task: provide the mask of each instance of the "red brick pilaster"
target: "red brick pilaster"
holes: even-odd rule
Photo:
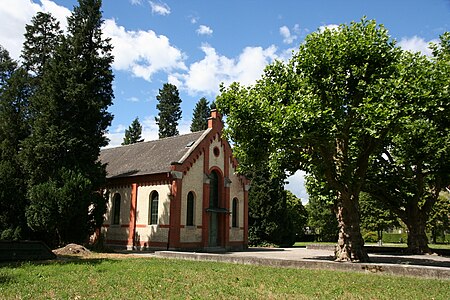
[[[136,219],[137,199],[137,192],[138,184],[134,183],[130,186],[132,186],[131,192],[130,213],[130,221],[128,227],[129,231],[127,244],[127,248],[135,249],[134,248],[134,244],[136,229]]]
[[[172,165],[173,172],[171,172],[172,182],[171,188],[170,211],[170,223],[168,241],[168,249],[176,249],[180,247],[180,236],[181,214],[182,188],[182,179],[183,173],[177,170],[177,165]]]
[[[205,211],[209,206],[209,198],[210,188],[208,180],[206,177],[209,171],[209,147],[205,147],[203,152],[204,158],[203,173],[204,175],[203,184],[202,219],[202,245],[204,248],[208,247],[209,239],[209,219],[210,215]]]
[[[228,151],[227,147],[223,146],[224,152],[224,191],[223,195],[224,197],[223,202],[224,206],[223,207],[230,211],[230,186],[231,182],[229,178],[229,158],[230,154]],[[227,248],[229,244],[230,226],[230,215],[228,214],[224,214],[224,244],[223,244],[225,248]]]

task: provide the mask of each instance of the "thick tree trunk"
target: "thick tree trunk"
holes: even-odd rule
[[[413,254],[428,254],[432,253],[431,249],[428,246],[428,239],[426,235],[426,221],[428,216],[427,212],[423,206],[420,210],[418,202],[419,197],[415,197],[409,200],[406,208],[406,212],[405,217],[407,218],[402,218],[408,229],[407,252]]]
[[[359,208],[358,197],[347,193],[339,193],[339,196],[336,214],[338,222],[339,230],[338,244],[336,248],[336,261],[357,262],[366,262],[370,260],[364,248],[364,242],[360,230]]]
[[[408,250],[407,248],[408,253],[415,254],[429,254],[433,252],[428,246],[428,239],[426,235],[426,222],[424,218],[419,210],[414,210],[408,214],[408,219],[406,223],[408,230],[408,239],[407,244]]]

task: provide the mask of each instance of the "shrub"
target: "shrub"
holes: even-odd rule
[[[406,243],[407,241],[407,234],[405,233],[384,233],[382,239],[383,243]]]
[[[363,233],[363,237],[364,241],[370,243],[374,243],[378,242],[378,237],[377,233],[372,231],[369,231],[364,234]]]

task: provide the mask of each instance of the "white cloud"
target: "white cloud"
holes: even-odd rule
[[[398,44],[402,49],[407,50],[413,52],[420,52],[425,55],[430,56],[432,55],[432,51],[429,47],[430,42],[431,43],[439,43],[439,40],[435,39],[427,42],[423,38],[416,36],[411,37],[413,38],[402,38]]]
[[[41,0],[41,5],[32,2],[28,0],[15,0],[13,1],[9,1],[9,3],[0,5],[0,21],[0,39],[2,46],[8,50],[12,58],[19,59],[22,47],[24,41],[25,25],[30,23],[33,16],[38,12],[50,12],[60,23],[62,28],[66,28],[67,24],[66,17],[70,15],[70,10],[62,6],[57,5],[53,1],[45,0]]]
[[[141,5],[142,4],[142,0],[130,0],[131,4],[136,5]]]
[[[199,18],[197,17],[191,17],[190,21],[192,24],[196,24],[197,23]]]
[[[114,20],[109,19],[105,21],[103,31],[104,35],[111,38],[111,42],[114,48],[112,52],[115,58],[113,65],[113,69],[131,72],[135,76],[150,81],[153,74],[160,71],[170,72],[176,70],[185,70],[187,69],[184,63],[184,54],[178,49],[170,44],[169,39],[163,35],[157,35],[153,30],[143,31],[126,31],[123,26],[118,26]]]
[[[205,25],[200,25],[198,29],[196,30],[197,34],[202,35],[206,35],[211,36],[213,32],[213,30],[209,27]]]
[[[142,136],[146,142],[147,141],[155,140],[159,139],[159,128],[155,120],[155,116],[151,115],[151,116],[144,117],[142,124],[143,129],[142,132]],[[178,128],[179,134],[186,134],[190,132],[190,120],[187,120],[181,119],[177,128]]]
[[[287,190],[290,190],[293,194],[302,199],[302,203],[305,204],[308,202],[309,197],[306,191],[305,184],[305,178],[306,173],[302,171],[297,171],[291,176],[287,178],[288,183],[283,187]]]
[[[261,76],[266,65],[270,63],[277,57],[276,53],[277,49],[274,45],[264,49],[261,47],[246,47],[237,58],[230,58],[218,54],[214,48],[207,44],[200,47],[206,56],[201,60],[193,63],[189,66],[188,74],[182,74],[176,73],[169,75],[169,80],[182,82],[181,88],[187,90],[189,94],[206,93],[212,95],[219,93],[219,86],[222,82],[227,86],[236,80],[245,85],[253,84]]]
[[[122,124],[119,124],[114,131],[114,133],[119,133],[123,134],[127,128],[128,127]]]
[[[142,133],[141,135],[144,141],[150,141],[159,139],[159,128],[156,123],[154,114],[143,118],[141,122],[142,128]],[[110,140],[109,144],[104,148],[109,148],[116,147],[120,146],[123,141],[125,134],[125,130],[129,127],[119,123],[116,127],[106,134],[106,137]],[[191,120],[181,119],[177,128],[180,135],[190,133],[190,128]]]
[[[332,30],[337,30],[339,27],[339,25],[335,24],[330,24],[328,25],[320,26],[318,30],[318,31],[322,33],[323,32],[327,29]]]
[[[127,101],[132,102],[139,102],[140,101],[139,98],[135,97],[130,97],[126,99]]]
[[[150,5],[151,5],[152,13],[165,16],[165,15],[169,15],[171,12],[170,8],[166,3],[162,2],[158,3],[153,1],[149,1]]]
[[[286,26],[281,26],[279,30],[280,33],[283,38],[283,42],[287,44],[289,44],[293,43],[293,41],[297,39],[297,35],[291,33],[288,27]]]
[[[42,6],[43,11],[51,13],[60,23],[61,28],[65,31],[66,31],[68,23],[67,21],[67,17],[71,15],[71,11],[67,8],[56,4],[55,2],[47,0],[41,0]]]

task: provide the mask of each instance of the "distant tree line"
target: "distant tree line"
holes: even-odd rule
[[[179,135],[178,126],[182,114],[181,107],[181,100],[178,89],[174,84],[165,83],[156,97],[158,103],[156,107],[158,110],[158,116],[154,118],[158,127],[159,138],[164,138]],[[191,132],[201,131],[207,129],[208,125],[208,119],[211,114],[211,109],[215,108],[215,103],[209,104],[208,100],[203,96],[197,103],[193,111],[193,116],[190,128]],[[137,116],[126,130],[122,145],[132,144],[143,141],[142,136],[142,126],[139,121]]]

